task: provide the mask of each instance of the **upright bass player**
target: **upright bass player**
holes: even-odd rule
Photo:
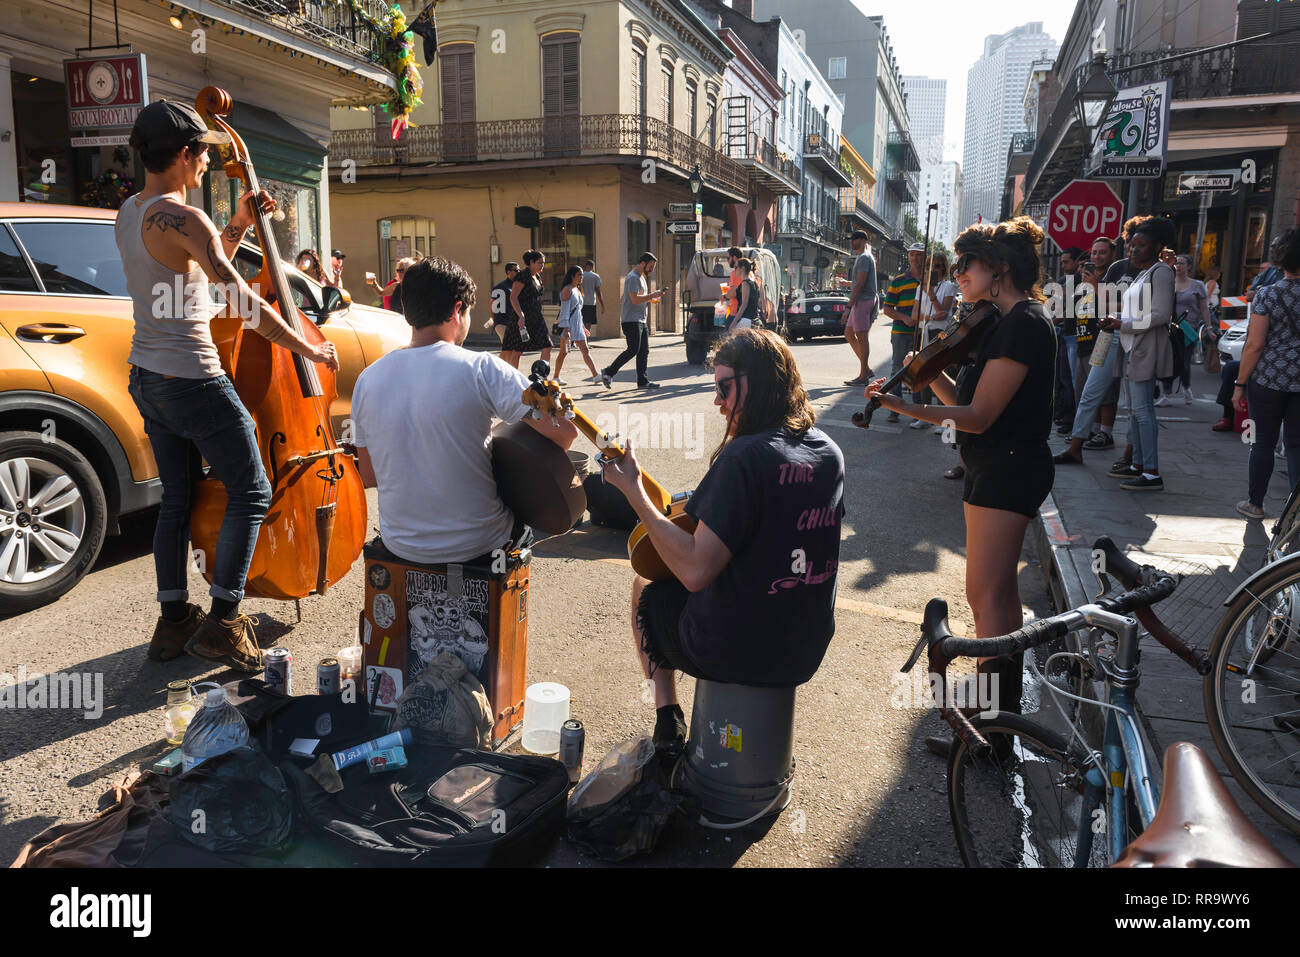
[[[229,224],[221,233],[202,211],[186,204],[186,190],[198,189],[209,164],[208,146],[231,142],[227,133],[209,130],[194,108],[161,100],[144,108],[136,119],[130,141],[146,168],[145,188],[125,201],[117,217],[116,236],[134,309],[129,390],[146,426],[163,490],[153,545],[161,612],[148,649],[149,659],[167,661],[185,652],[251,673],[263,667],[251,620],[238,611],[258,534],[271,500],[271,488],[258,450],[253,421],[223,370],[208,326],[213,315],[208,280],[220,284],[229,305],[239,310],[248,327],[271,342],[334,370],[339,366],[333,344],[310,345],[246,284],[229,261],[254,218],[253,194],[246,192]],[[212,572],[211,605],[207,613],[188,601],[189,533],[194,484],[200,476],[200,455],[225,487],[229,499],[214,555],[204,556]],[[264,191],[257,199],[265,211],[275,203]]]

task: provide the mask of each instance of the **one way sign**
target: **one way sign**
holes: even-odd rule
[[[680,221],[671,221],[666,224],[666,231],[670,234],[698,234],[700,230],[700,223],[695,220],[682,220]]]

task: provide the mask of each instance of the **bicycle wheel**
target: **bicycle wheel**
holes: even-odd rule
[[[1265,565],[1270,564],[1286,556],[1300,552],[1300,485],[1289,495],[1279,518],[1271,531],[1271,539],[1266,552]]]
[[[964,864],[969,867],[1075,867],[1081,818],[1091,831],[1097,818],[1094,808],[1084,808],[1084,777],[1089,762],[1082,747],[1069,745],[1059,733],[1014,714],[993,713],[973,718],[972,723],[992,746],[992,754],[981,760],[957,737],[950,755],[948,774],[949,805],[957,844]],[[1106,833],[1103,827],[1092,834],[1092,844],[1085,867],[1105,867],[1110,863]]]
[[[1203,681],[1203,696],[1209,727],[1220,754],[1239,783],[1268,814],[1295,833],[1300,834],[1300,641],[1300,563],[1289,561],[1272,568],[1250,589],[1235,598],[1220,622],[1209,649],[1212,668]]]

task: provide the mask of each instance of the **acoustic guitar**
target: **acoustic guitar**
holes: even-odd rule
[[[571,397],[549,378],[549,366],[540,360],[532,366],[531,385],[523,392],[522,401],[533,409],[533,415],[563,417],[572,421],[581,433],[599,450],[598,461],[605,463],[616,462],[626,453],[616,440],[597,426],[576,407]],[[652,581],[659,581],[675,577],[656,550],[643,523],[638,523],[630,534],[628,541],[628,554],[633,570],[642,577]],[[671,496],[643,467],[640,472],[642,485],[657,510],[678,527],[693,534],[698,521],[685,510],[690,491]]]

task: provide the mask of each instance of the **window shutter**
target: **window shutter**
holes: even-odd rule
[[[543,116],[577,116],[580,112],[580,78],[579,41],[576,36],[566,36],[559,38],[543,37],[542,48]]]

